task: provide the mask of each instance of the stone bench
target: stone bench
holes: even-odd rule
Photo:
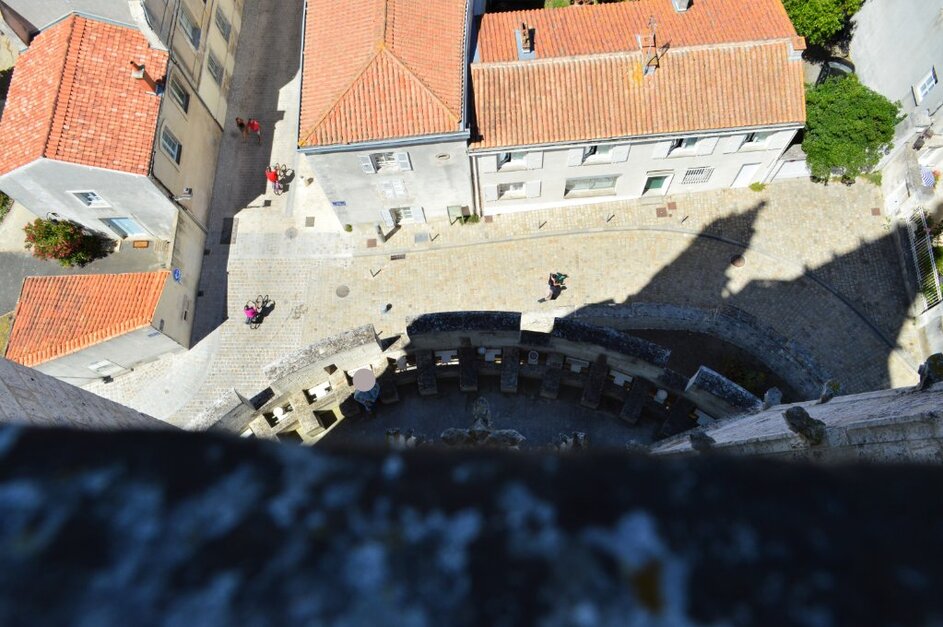
[[[546,364],[546,369],[543,376],[540,393],[541,398],[554,399],[558,397],[564,361],[564,355],[554,352],[548,354]]]
[[[589,369],[589,374],[583,389],[583,393],[581,399],[581,405],[595,410],[599,407],[604,389],[608,380],[608,372],[607,359],[605,354],[600,354],[592,364]]]
[[[520,356],[518,348],[505,348],[502,356],[500,388],[503,393],[517,393],[520,367]]]

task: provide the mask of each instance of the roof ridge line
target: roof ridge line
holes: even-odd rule
[[[370,56],[365,64],[356,74],[348,85],[338,96],[306,134],[305,139],[306,142],[316,130],[334,110],[359,81],[366,72],[373,64],[385,48],[385,45],[381,39],[378,49],[374,54]]]
[[[512,67],[530,65],[539,65],[550,64],[554,62],[567,62],[572,61],[630,57],[638,55],[639,50],[625,50],[577,55],[557,56],[532,59],[519,59],[500,61],[478,62],[470,64],[470,69],[493,67]],[[705,50],[717,50],[721,51],[744,48],[752,46],[768,46],[791,43],[794,36],[772,39],[744,41],[719,44],[703,44],[669,47],[666,52],[697,52]]]
[[[59,88],[56,92],[55,98],[53,103],[51,119],[55,121],[61,102],[61,97],[66,88],[66,83],[65,76],[69,58],[72,51],[75,39],[76,30],[80,20],[82,20],[82,30],[84,34],[84,18],[74,14],[67,19],[71,20],[69,27],[69,32],[62,65],[63,69],[60,77]],[[56,151],[50,151],[50,143],[53,133],[54,124],[50,124],[46,134],[46,138],[44,143],[43,158],[46,158],[50,153],[55,155]],[[71,70],[72,75],[68,84],[71,92],[71,87],[74,83],[74,77],[77,70],[77,63]],[[58,149],[58,139],[56,147]]]
[[[458,122],[459,118],[443,100],[427,85],[425,83],[404,61],[391,51],[387,50],[389,56],[411,76],[415,79],[428,94],[443,107],[454,120],[456,122]]]

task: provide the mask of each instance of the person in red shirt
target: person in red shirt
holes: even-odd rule
[[[258,120],[250,117],[246,124],[248,131],[256,134],[258,138],[258,143],[261,144],[262,143],[261,130],[260,124]]]
[[[266,167],[265,174],[267,180],[272,183],[273,191],[277,194],[281,192],[281,183],[280,183],[277,171],[270,166]]]

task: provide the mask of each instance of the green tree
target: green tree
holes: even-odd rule
[[[35,257],[46,260],[52,259],[67,267],[87,264],[100,255],[101,251],[101,243],[98,237],[86,233],[82,227],[71,222],[39,219],[25,226],[26,240],[25,247],[32,250]]]
[[[840,169],[845,179],[851,179],[875,166],[881,158],[883,149],[891,144],[895,126],[899,121],[899,106],[861,84],[855,75],[849,75],[844,77],[833,78],[815,87],[808,86],[806,95],[807,115],[805,135],[802,147],[806,154],[812,175],[820,179],[827,179],[834,168]]]
[[[784,5],[789,16],[798,33],[806,38],[811,45],[825,45],[838,33],[843,29],[846,22],[860,7],[864,0],[784,0]]]

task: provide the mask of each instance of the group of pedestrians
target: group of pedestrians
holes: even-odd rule
[[[258,120],[254,118],[249,118],[247,121],[240,117],[234,119],[243,139],[243,143],[247,141],[250,132],[256,134],[258,140],[258,144],[261,145],[262,141],[261,126]]]

